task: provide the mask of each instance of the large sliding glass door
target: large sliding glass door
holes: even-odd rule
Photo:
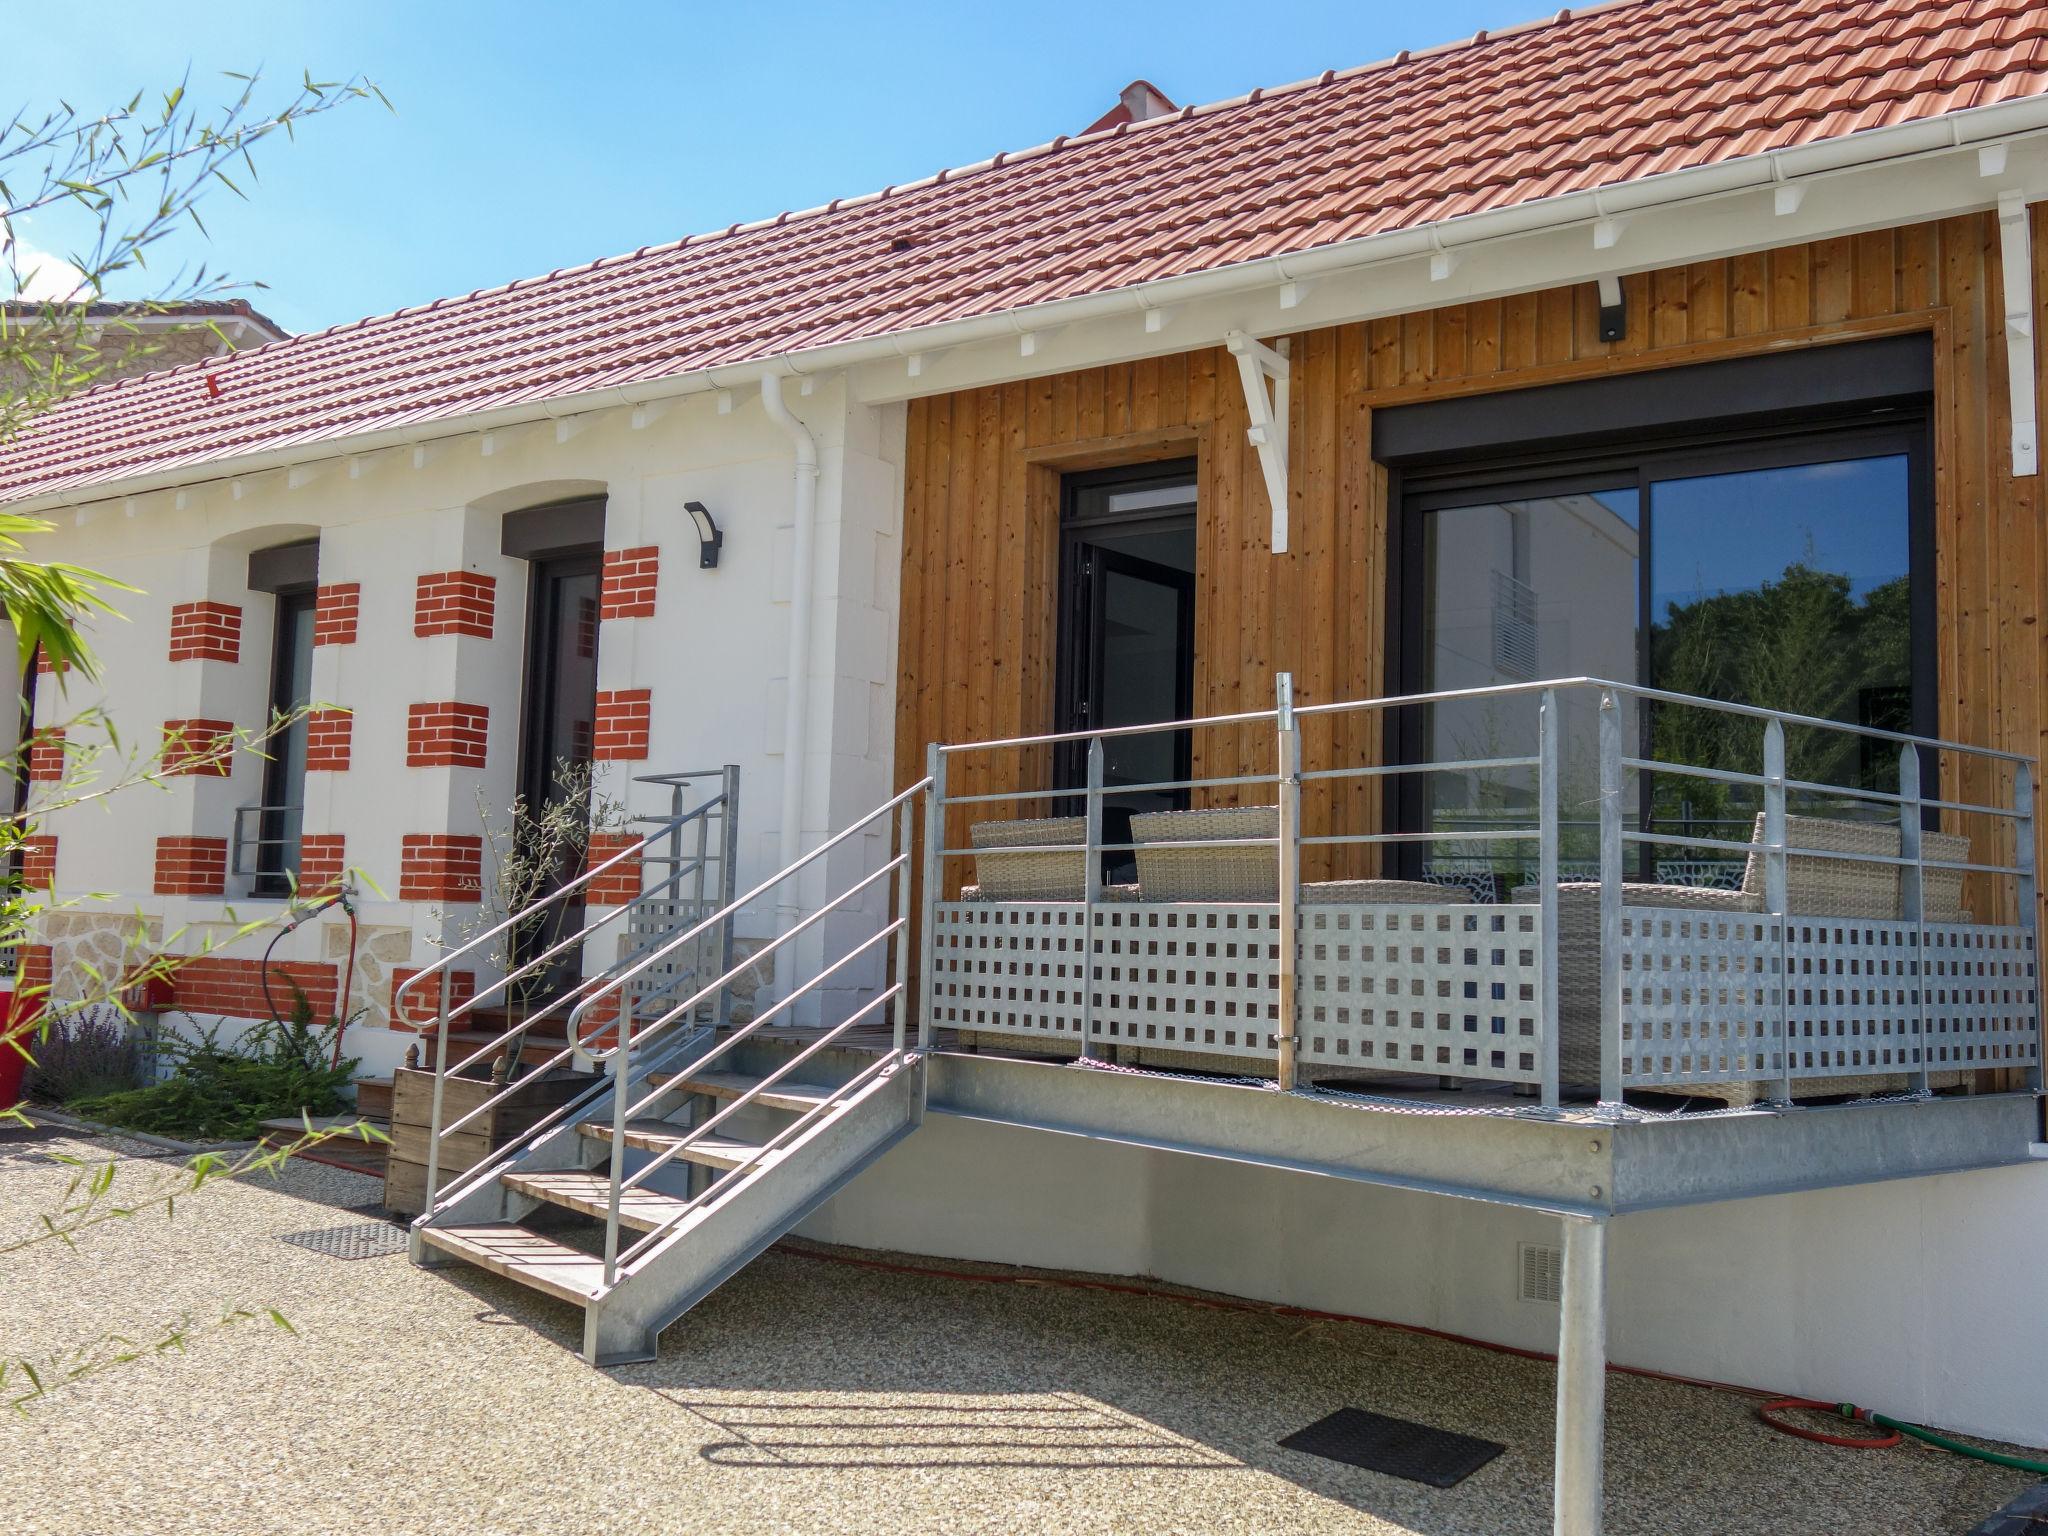
[[[1404,496],[1404,691],[1438,691],[1584,674],[1883,729],[1931,730],[1934,704],[1925,425],[1917,419],[1731,441],[1666,443],[1580,459],[1465,466],[1409,477]],[[1529,754],[1535,738],[1534,698],[1454,701],[1410,712],[1401,747],[1409,761],[1484,760]],[[1483,829],[1491,823],[1529,825],[1535,786],[1527,770],[1482,768],[1427,775],[1404,800],[1404,818],[1415,829]],[[1659,761],[1755,771],[1762,725],[1691,708],[1629,707],[1624,731]],[[1755,796],[1691,776],[1643,774],[1631,813],[1639,826],[1746,842]],[[1895,789],[1897,752],[1880,743],[1859,747],[1830,732],[1788,732],[1788,772],[1792,778]],[[1592,721],[1567,716],[1562,775],[1567,873],[1591,868],[1597,784]],[[1466,876],[1479,890],[1526,878],[1534,854],[1522,844],[1425,844],[1428,874]],[[1641,875],[1694,883],[1734,883],[1741,866],[1641,844]]]

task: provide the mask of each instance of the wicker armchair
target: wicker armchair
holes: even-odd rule
[[[1559,1074],[1561,1083],[1582,1088],[1597,1086],[1600,1067],[1600,883],[1570,880],[1558,886],[1559,1024]],[[1900,867],[1812,854],[1786,857],[1787,909],[1794,916],[1898,919],[1902,914]],[[1741,887],[1731,890],[1690,886],[1624,882],[1623,905],[1748,913],[1764,911],[1764,817],[1757,815]],[[1901,845],[1897,828],[1799,815],[1786,817],[1786,843],[1792,848],[1895,857]],[[1929,869],[1923,873],[1923,915],[1930,922],[1970,922],[1971,914],[1961,906],[1962,871]],[[1905,1074],[1801,1078],[1800,1094],[1809,1097],[1898,1091],[1911,1083]],[[1775,1084],[1662,1084],[1659,1092],[1720,1099],[1734,1106],[1755,1103]],[[1924,833],[1922,854],[1933,861],[1958,862],[1967,857],[1968,840],[1958,834]],[[1516,903],[1535,903],[1538,888],[1528,884],[1512,892]],[[1935,1086],[1952,1086],[1961,1074],[1937,1072],[1931,1079]]]
[[[1208,901],[1269,902],[1278,901],[1278,849],[1273,843],[1232,845],[1228,840],[1277,837],[1278,811],[1275,805],[1135,814],[1131,819],[1141,899],[1166,902]],[[1304,904],[1383,902],[1448,905],[1470,900],[1462,889],[1424,882],[1386,879],[1354,879],[1303,883],[1300,898]],[[1161,847],[1161,843],[1210,842],[1221,844],[1214,847]]]

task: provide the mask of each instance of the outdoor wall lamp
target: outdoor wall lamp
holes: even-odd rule
[[[700,568],[714,568],[718,566],[723,536],[708,510],[701,502],[687,501],[684,507],[695,524],[700,540]]]

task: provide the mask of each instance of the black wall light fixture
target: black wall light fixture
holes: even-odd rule
[[[723,534],[702,502],[687,501],[685,507],[696,526],[700,540],[700,568],[714,568],[718,566],[723,539]]]

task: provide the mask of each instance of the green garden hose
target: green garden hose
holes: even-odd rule
[[[1780,1398],[1758,1406],[1758,1414],[1771,1428],[1830,1445],[1879,1449],[1897,1444],[1900,1436],[1908,1436],[1956,1454],[2037,1475],[2048,1476],[2048,1461],[2033,1460],[1984,1449],[1849,1403],[1833,1403],[1801,1398]],[[1883,1437],[1862,1439],[1829,1435],[1780,1421],[1772,1415],[1782,1409],[1804,1409],[1838,1413],[1842,1418],[1861,1421],[1891,1433]]]

